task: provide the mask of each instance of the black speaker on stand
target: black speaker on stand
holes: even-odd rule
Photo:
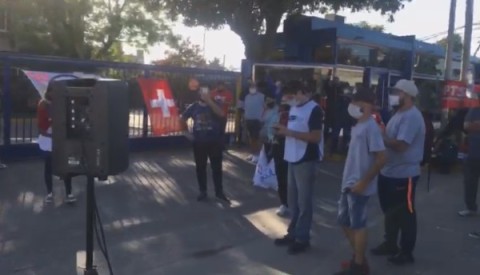
[[[129,101],[127,84],[121,81],[113,80],[79,79],[53,81],[48,85],[52,92],[52,155],[53,173],[61,177],[69,175],[85,175],[87,179],[86,263],[85,275],[98,275],[97,271],[93,265],[94,235],[95,220],[97,212],[95,197],[95,178],[105,180],[111,175],[116,175],[128,169],[129,163],[129,144],[128,140],[129,130]]]

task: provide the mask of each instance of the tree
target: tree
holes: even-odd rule
[[[228,0],[143,0],[149,3],[150,9],[166,10],[173,20],[181,17],[187,26],[196,26],[200,25],[210,28],[217,29],[226,25],[230,26],[231,30],[240,36],[246,48],[245,53],[248,59],[266,59],[274,47],[274,37],[284,15],[301,14],[305,12],[318,11],[325,12],[329,10],[337,11],[343,8],[351,8],[354,12],[364,9],[371,9],[387,15],[393,20],[393,14],[403,8],[403,4],[412,0],[238,0],[232,1]],[[258,34],[265,34],[260,40]]]
[[[219,70],[226,70],[226,69],[223,63],[220,58],[216,57],[210,61],[207,65],[206,67],[210,69]]]
[[[208,68],[213,69],[221,70],[225,70],[225,67],[221,63],[220,58],[215,58],[209,62],[204,58],[203,53],[199,45],[191,43],[190,39],[185,39],[179,36],[175,36],[168,39],[167,44],[170,49],[165,51],[166,58],[151,62],[156,65],[164,65],[186,67]]]
[[[177,41],[171,41],[168,43],[171,49],[165,51],[166,57],[165,59],[158,61],[154,61],[154,64],[159,65],[166,65],[186,67],[203,67],[207,64],[203,57],[202,52],[199,45],[194,44],[188,39],[180,39]]]
[[[360,21],[359,23],[353,24],[356,26],[365,29],[381,32],[384,32],[385,28],[383,25],[375,25],[371,24],[366,21]]]
[[[453,39],[453,51],[458,53],[463,51],[463,40],[460,34],[454,34]],[[441,46],[446,50],[447,49],[448,41],[448,37],[445,37],[435,43]]]
[[[20,0],[10,1],[4,0],[2,5],[9,10],[10,42],[14,48],[21,52],[56,55],[80,58],[115,59],[112,53],[121,51],[122,42],[144,49],[153,44],[163,40],[165,34],[169,35],[169,28],[162,18],[160,11],[151,11],[147,9],[143,0]]]

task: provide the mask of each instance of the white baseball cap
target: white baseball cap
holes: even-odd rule
[[[395,90],[399,90],[413,97],[415,97],[418,95],[419,91],[415,83],[411,80],[402,79],[398,81],[393,88]]]

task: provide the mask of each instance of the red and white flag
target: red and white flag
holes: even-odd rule
[[[148,112],[153,134],[157,136],[165,135],[174,132],[178,132],[182,131],[181,125],[179,121],[180,118],[178,109],[173,98],[172,92],[168,83],[166,80],[138,78],[138,82],[141,89]]]
[[[480,85],[468,85],[464,82],[458,81],[446,81],[444,88],[442,102],[442,107],[446,109],[469,108],[475,108],[480,106],[480,100],[479,102],[480,92]]]

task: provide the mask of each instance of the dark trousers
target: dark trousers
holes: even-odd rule
[[[335,125],[332,129],[331,138],[330,153],[336,153],[338,152],[343,153],[347,151],[347,147],[349,143],[351,132],[351,127],[346,125]],[[343,133],[342,142],[340,148],[339,147],[340,133],[343,129]]]
[[[476,202],[478,189],[478,185],[480,177],[480,160],[474,159],[467,159],[465,163],[464,170],[464,192],[465,202],[468,210],[475,211],[479,210]]]
[[[288,185],[288,163],[284,159],[284,146],[285,148],[284,142],[281,142],[272,144],[272,153],[275,164],[275,168],[276,176],[278,184],[278,193],[280,201],[282,205],[288,206],[288,199],[287,195]]]
[[[216,194],[223,194],[222,176],[223,148],[223,143],[218,141],[214,142],[193,142],[193,148],[194,158],[196,166],[197,182],[198,180],[199,189],[201,193],[207,193],[207,163],[209,159],[212,172],[212,176]]]
[[[221,124],[222,130],[223,128],[222,140],[223,150],[226,150],[227,145],[229,145],[229,140],[227,140],[226,128],[227,124],[227,118],[223,119],[222,118]]]
[[[45,153],[44,170],[44,180],[46,185],[47,191],[48,195],[49,194],[53,192],[53,183],[52,162],[52,158],[51,153],[47,152],[43,152]],[[71,194],[72,192],[72,177],[68,176],[64,178],[65,189],[66,193],[67,196]]]
[[[394,178],[391,178],[380,175],[378,182],[378,191],[380,204],[385,217],[385,240],[388,245],[397,247],[398,241],[398,236],[400,233],[400,246],[402,252],[411,253],[414,249],[416,241],[417,231],[417,223],[415,207],[415,195],[416,185],[419,177],[398,179]]]

